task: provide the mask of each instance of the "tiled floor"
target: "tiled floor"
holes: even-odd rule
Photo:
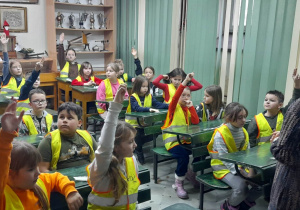
[[[150,170],[151,182],[147,186],[151,188],[151,201],[148,201],[139,205],[139,208],[147,207],[148,206],[152,207],[152,210],[159,210],[167,207],[176,203],[185,203],[197,209],[199,205],[199,189],[194,189],[192,185],[186,180],[184,186],[187,191],[189,195],[189,198],[184,200],[177,197],[176,192],[172,189],[172,185],[175,181],[174,172],[176,168],[176,161],[174,160],[169,161],[159,164],[158,169],[158,178],[159,176],[158,184],[155,184],[153,178],[153,155],[151,150],[152,146],[152,141],[143,146],[144,150],[145,157],[146,163],[142,166]],[[218,210],[225,199],[229,197],[231,190],[226,191],[216,190],[212,191],[204,194],[204,210]],[[269,204],[261,197],[256,201],[257,205],[250,209],[257,210],[266,210]],[[158,145],[162,143],[162,141],[157,140]],[[97,139],[99,136],[98,131],[97,133]]]

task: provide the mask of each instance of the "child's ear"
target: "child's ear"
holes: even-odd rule
[[[32,104],[33,103],[29,102],[30,107],[32,108]]]
[[[82,124],[82,120],[80,120],[82,119],[78,120],[78,126],[76,127],[80,128]]]
[[[283,103],[279,103],[278,107],[279,109],[283,107]]]

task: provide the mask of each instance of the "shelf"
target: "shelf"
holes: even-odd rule
[[[76,51],[77,54],[110,54],[114,52],[111,51],[107,51],[103,52],[97,51]]]
[[[113,8],[113,6],[103,5],[93,5],[81,4],[67,3],[59,2],[55,2],[55,5],[60,5],[71,6],[86,7],[92,7],[107,8]]]
[[[111,29],[76,29],[64,28],[60,28],[56,27],[56,30],[61,30],[76,31],[97,31],[101,32],[110,31],[114,31]]]

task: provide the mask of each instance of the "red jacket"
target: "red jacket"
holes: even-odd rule
[[[86,83],[89,82],[91,80],[91,76],[88,81],[84,81],[86,80],[81,76],[81,80],[83,81],[80,82],[76,79],[73,80],[71,84],[71,85],[78,86],[83,86],[85,82]],[[96,77],[94,77],[95,79],[94,83],[95,82],[97,86],[101,83],[102,79],[100,79]]]

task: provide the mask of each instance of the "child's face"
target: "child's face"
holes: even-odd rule
[[[123,75],[124,73],[124,65],[119,65],[119,76]]]
[[[40,85],[40,77],[38,77],[33,85],[33,88],[38,88]]]
[[[87,66],[89,67],[83,69],[83,72],[84,76],[90,77],[88,76],[90,76],[92,71],[91,66]]]
[[[79,120],[76,114],[72,111],[71,110],[69,114],[67,111],[68,110],[64,110],[59,113],[57,125],[59,130],[60,130],[60,133],[66,136],[73,136],[78,128],[81,126],[81,120]]]
[[[144,71],[145,76],[150,82],[152,80],[154,76],[153,72],[150,68],[146,68]]]
[[[135,135],[132,131],[131,134],[129,138],[127,138],[120,143],[120,144],[115,146],[114,150],[118,157],[123,157],[121,158],[127,157],[131,157],[133,156],[133,152],[137,146],[135,142]]]
[[[109,65],[106,70],[106,76],[108,79],[112,79],[117,78],[117,74]]]
[[[29,104],[32,108],[34,112],[37,112],[45,110],[46,106],[47,106],[47,102],[46,97],[44,94],[38,93],[36,93],[31,96],[31,102]]]
[[[207,104],[207,105],[212,103],[213,101],[213,97],[206,92],[206,89],[204,92],[204,103]]]
[[[177,88],[178,88],[182,81],[182,76],[181,75],[177,75],[177,76],[170,78],[171,83]]]
[[[191,100],[191,92],[190,90],[186,88],[186,90],[185,88],[181,95],[178,102],[181,106],[186,106],[186,103]]]
[[[140,92],[140,96],[145,96],[146,92],[147,94],[148,88],[148,81],[144,81],[141,87]]]
[[[234,127],[241,128],[245,125],[247,114],[245,110],[241,110],[243,111],[240,111],[237,117],[237,120],[233,122],[230,122]]]
[[[76,58],[75,52],[72,50],[68,50],[66,55],[66,59],[71,62],[73,62]]]
[[[20,76],[22,73],[22,68],[20,63],[18,62],[14,62],[11,67],[11,69],[12,73],[16,76]]]
[[[10,177],[12,181],[13,188],[24,190],[31,189],[33,189],[34,185],[35,185],[40,174],[40,172],[37,166],[33,167],[35,168],[30,168],[27,166],[26,166],[22,168],[17,172],[13,170],[10,170]]]
[[[278,110],[282,107],[283,103],[280,103],[278,97],[275,95],[271,94],[267,94],[264,101],[264,109],[267,110],[275,110],[279,109]]]

